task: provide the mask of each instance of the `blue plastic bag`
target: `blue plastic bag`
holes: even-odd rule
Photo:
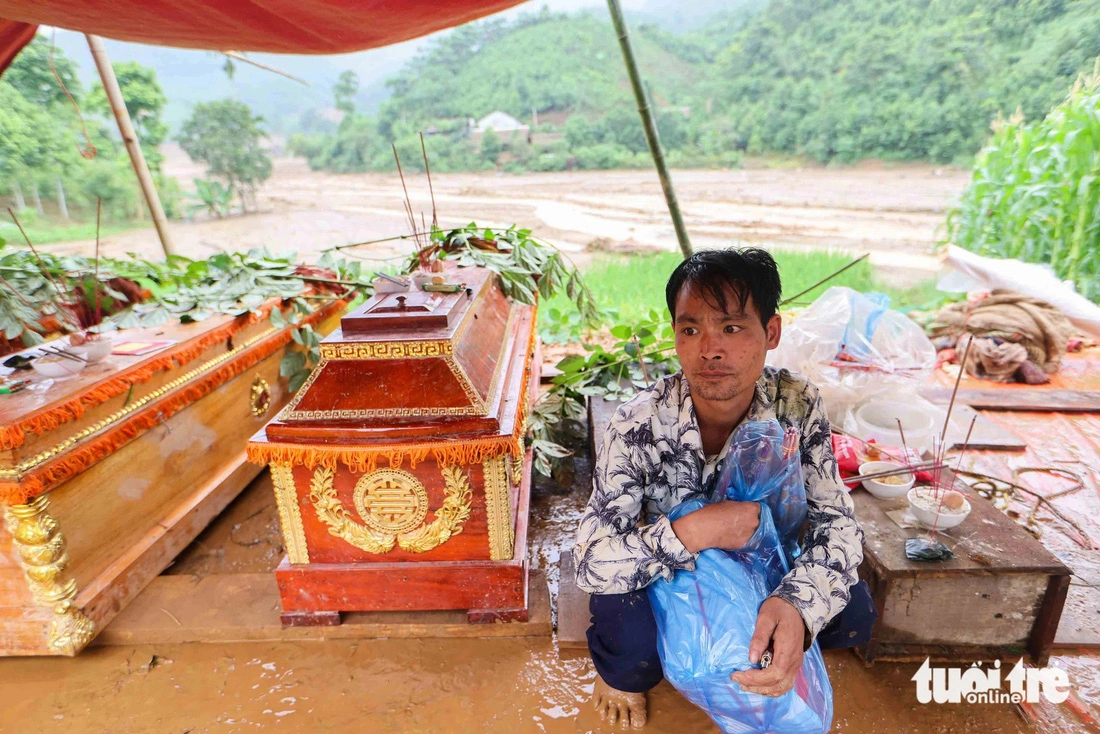
[[[781,581],[798,553],[798,536],[807,511],[796,433],[785,435],[778,421],[751,421],[738,427],[718,481],[725,483],[727,499],[761,503],[759,526],[747,545],[736,551],[710,549],[700,552],[694,571],[677,571],[672,581],[658,580],[647,588],[658,629],[658,647],[666,679],[688,699],[705,711],[726,734],[774,733],[779,734],[817,734],[829,731],[832,718],[832,691],[817,642],[804,654],[802,667],[793,689],[779,698],[745,692],[730,676],[734,672],[757,667],[749,662],[749,647],[760,606]],[[673,521],[706,505],[702,500],[681,503],[668,514]]]

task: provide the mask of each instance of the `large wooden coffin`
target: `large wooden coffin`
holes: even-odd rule
[[[279,303],[272,300],[257,314],[238,318],[217,317],[195,324],[175,324],[147,330],[128,330],[113,336],[117,341],[168,340],[176,343],[146,356],[112,356],[71,378],[0,397],[0,501],[5,521],[0,528],[0,655],[75,655],[194,538],[261,470],[246,461],[247,438],[290,399],[278,367],[291,342],[291,329],[273,327],[265,316]],[[334,303],[306,319],[320,330],[343,304]]]
[[[526,539],[531,463],[522,442],[532,391],[537,388],[535,308],[507,300],[491,272],[480,268],[450,268],[445,276],[467,286],[464,292],[440,295],[419,291],[375,296],[341,320],[341,328],[321,342],[321,364],[287,407],[248,446],[251,459],[270,464],[288,556],[276,571],[285,624],[339,624],[341,611],[467,610],[469,620],[528,619]]]

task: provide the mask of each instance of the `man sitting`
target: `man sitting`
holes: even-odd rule
[[[671,579],[677,570],[692,570],[698,553],[706,548],[738,549],[752,537],[759,520],[759,504],[723,500],[725,488],[714,486],[735,427],[747,420],[777,419],[782,426],[798,430],[809,514],[801,553],[790,572],[760,608],[748,656],[756,664],[769,648],[773,656],[770,667],[738,672],[731,676],[747,691],[776,697],[792,689],[805,653],[816,637],[823,648],[852,646],[867,643],[876,614],[865,583],[857,585],[863,535],[840,479],[831,446],[830,424],[816,387],[799,375],[764,365],[766,352],[780,343],[781,321],[777,311],[782,286],[774,259],[766,252],[755,248],[700,252],[678,265],[665,287],[682,371],[661,379],[619,408],[602,438],[596,458],[593,493],[580,523],[574,553],[578,586],[590,593],[589,649],[598,674],[593,701],[605,720],[641,727],[647,722],[645,692],[662,680],[656,626],[645,588],[657,578]],[[670,523],[666,513],[683,501],[702,497],[714,503]]]

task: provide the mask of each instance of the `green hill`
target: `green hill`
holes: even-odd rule
[[[437,41],[387,82],[393,96],[382,105],[381,119],[479,117],[497,109],[523,119],[530,119],[532,111],[572,111],[598,115],[630,98],[629,86],[618,43],[606,17],[586,13],[575,15],[544,13],[523,17],[513,23],[498,20],[464,26]],[[655,96],[670,104],[686,104],[700,76],[698,66],[708,51],[689,37],[672,36],[646,24],[635,36],[639,62]]]
[[[631,35],[656,108],[664,110],[659,123],[673,165],[732,165],[743,152],[796,154],[824,161],[848,162],[868,158],[965,162],[979,150],[994,119],[1021,109],[1028,119],[1040,118],[1061,99],[1079,73],[1090,70],[1100,51],[1100,0],[774,0],[733,3],[695,29],[677,35],[651,24],[635,24]],[[645,147],[615,35],[605,14],[591,12],[569,15],[544,12],[510,21],[499,19],[468,25],[433,40],[387,84],[392,93],[373,120],[355,116],[335,135],[296,140],[295,149],[307,155],[313,166],[343,171],[391,167],[390,140],[419,158],[411,138],[426,127],[448,134],[430,142],[443,170],[503,166],[514,170],[645,165]],[[467,142],[465,120],[502,109],[527,123],[535,112],[557,124],[540,132],[565,133],[563,141],[508,150],[498,158],[496,141],[483,156]]]
[[[850,161],[869,156],[946,161],[975,154],[988,134],[990,120],[1020,108],[1029,119],[1040,118],[1063,97],[1078,74],[1090,70],[1100,51],[1100,2],[1089,0],[774,0],[742,29],[713,65],[701,91],[713,99],[716,116],[725,120],[733,143],[753,151],[779,150],[809,155],[820,160]]]

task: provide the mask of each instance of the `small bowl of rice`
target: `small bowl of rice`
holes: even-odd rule
[[[862,486],[875,497],[882,499],[893,499],[904,496],[913,486],[915,482],[915,475],[911,471],[890,476],[882,476],[872,479],[862,479]],[[908,468],[903,464],[890,461],[872,461],[861,464],[859,470],[860,475],[877,474],[893,470],[898,471]]]

